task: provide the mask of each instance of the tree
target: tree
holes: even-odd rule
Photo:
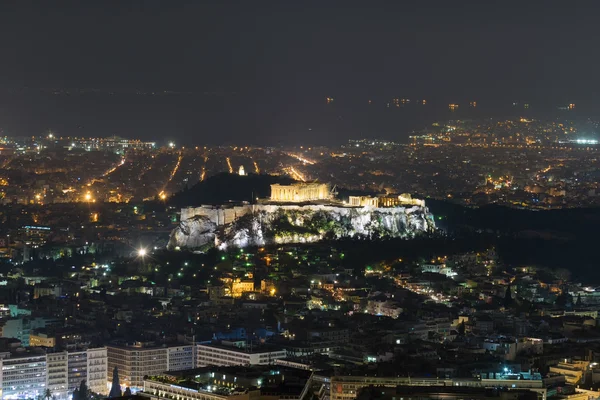
[[[557,306],[564,308],[566,308],[572,306],[572,297],[564,288],[562,292],[560,295],[558,295],[555,302]]]
[[[582,303],[581,294],[578,294],[576,302],[576,306],[582,306]]]
[[[124,393],[124,396],[132,396],[132,393],[130,388],[128,387],[127,387]]]
[[[74,400],[89,400],[89,391],[85,380],[82,380],[79,387],[78,391],[78,395],[77,399],[76,399],[74,394],[73,399]]]
[[[72,400],[80,400],[79,397],[79,392],[78,388],[75,388],[72,394]]]
[[[108,397],[111,398],[121,397],[122,395],[119,377],[118,370],[116,366],[113,371],[113,376],[111,389]]]
[[[52,398],[52,394],[50,389],[46,389],[44,393],[44,399],[50,400]]]
[[[509,284],[506,290],[506,293],[504,299],[504,306],[505,308],[509,308],[513,305],[513,301],[511,289],[511,285]]]
[[[460,335],[464,335],[466,330],[465,322],[464,320],[459,324],[458,328],[458,332]]]

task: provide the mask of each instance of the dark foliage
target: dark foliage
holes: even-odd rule
[[[597,258],[593,251],[600,238],[597,227],[600,220],[600,208],[565,209],[555,210],[532,210],[516,209],[492,205],[478,208],[471,208],[436,200],[427,200],[428,207],[435,216],[436,224],[453,237],[462,237],[475,234],[486,234],[494,238],[493,242],[503,262],[510,266],[528,265],[552,268],[565,268],[570,270],[574,279],[596,282],[600,282],[600,270],[596,269]]]

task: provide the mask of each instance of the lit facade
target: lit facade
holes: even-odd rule
[[[580,384],[585,373],[588,369],[590,365],[590,361],[576,361],[578,360],[569,361],[565,360],[565,362],[560,362],[555,366],[551,366],[549,369],[550,372],[560,374],[565,376],[566,382],[572,385],[576,385]]]
[[[95,393],[99,393],[104,395],[108,395],[109,391],[107,386],[108,378],[107,347],[101,347],[86,350],[87,383],[88,388]]]
[[[5,321],[0,331],[2,337],[14,338],[21,341],[22,346],[26,347],[30,347],[30,338],[31,332],[35,329],[45,328],[46,326],[51,324],[54,320],[43,318],[34,318],[18,317],[20,318],[9,319]]]
[[[243,293],[247,292],[251,292],[254,291],[254,282],[252,281],[243,281],[239,279],[236,279],[232,284],[232,290],[231,292],[233,297],[237,298],[241,297]]]
[[[73,352],[70,352],[68,356],[68,389],[71,393],[74,389],[78,388],[83,380],[87,380],[87,355],[86,351],[77,351]],[[105,384],[106,387],[106,381]]]
[[[2,392],[0,398],[5,399],[30,398],[36,398],[43,395],[45,391],[47,382],[47,363],[46,354],[36,354],[24,353],[23,355],[2,359]]]
[[[212,366],[260,365],[265,365],[272,364],[275,359],[286,358],[286,350],[276,350],[268,351],[260,349],[255,350],[210,344],[197,344],[197,367]]]
[[[372,196],[349,196],[349,200],[348,204],[351,206],[362,207],[370,206],[371,207],[388,207],[411,206],[425,207],[425,202],[421,199],[415,199],[409,194],[402,194],[400,195]]]
[[[365,206],[378,207],[378,199],[377,197],[365,196],[349,196],[349,203],[347,203],[351,206],[358,206],[363,207]]]
[[[190,345],[182,346],[171,347],[167,348],[168,366],[168,371],[179,371],[183,370],[192,369],[195,367],[195,350],[194,346]]]
[[[211,391],[195,388],[188,387],[162,382],[148,378],[144,380],[144,385],[143,389],[146,394],[152,395],[154,399],[176,399],[199,400],[250,400],[250,398],[256,398],[260,396],[260,391],[247,391],[242,393],[230,395],[222,394],[218,394]]]
[[[57,399],[65,399],[68,395],[68,354],[65,350],[61,352],[51,353],[47,354],[47,387]]]
[[[285,185],[275,184],[271,185],[271,201],[280,202],[302,202],[320,200],[329,200],[331,197],[330,189],[328,184],[316,183],[298,183],[300,184]]]
[[[143,389],[143,376],[150,375],[158,375],[163,373],[168,370],[168,352],[167,348],[149,347],[150,348],[138,347],[107,346],[108,370],[112,372],[116,366],[118,368],[120,381],[121,385],[137,389]],[[108,379],[112,383],[112,373]]]
[[[67,400],[75,388],[79,387],[82,381],[86,381],[87,386],[91,391],[104,395],[108,393],[107,388],[106,348],[90,349],[86,351],[69,352],[65,351],[47,353],[40,349],[28,351],[21,347],[12,352],[1,353],[0,357],[3,357],[0,362],[2,373],[0,399],[16,399],[41,398],[49,388],[54,399],[61,400]]]
[[[138,140],[125,139],[117,136],[113,136],[108,138],[91,138],[87,139],[81,138],[80,139],[74,138],[65,141],[66,147],[71,148],[82,148],[88,150],[99,150],[97,149],[112,150],[118,152],[122,152],[129,149],[151,150],[156,148],[156,142],[145,142]]]
[[[55,347],[56,343],[56,338],[43,333],[31,333],[29,340],[29,347],[46,347],[51,348]]]

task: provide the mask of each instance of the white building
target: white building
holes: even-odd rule
[[[46,354],[42,352],[29,352],[22,348],[21,350],[10,357],[2,359],[2,392],[0,395],[1,399],[35,398],[44,394],[47,382],[47,361]]]
[[[86,350],[87,372],[87,385],[89,389],[95,393],[99,393],[107,396],[109,392],[107,383],[108,381],[108,373],[107,350],[106,346],[99,348],[95,348]]]
[[[107,347],[108,369],[110,372],[108,379],[112,383],[112,372],[116,366],[119,372],[119,377],[121,385],[139,390],[143,389],[143,380],[144,376],[159,375],[167,371],[169,366],[168,355],[168,347],[162,347],[122,346],[110,345]]]
[[[202,367],[211,365],[216,366],[254,365],[265,365],[274,364],[276,359],[285,358],[287,354],[285,350],[273,349],[266,347],[261,347],[254,349],[236,347],[232,345],[206,344],[197,344],[197,366]]]
[[[108,391],[107,347],[100,347],[79,351],[72,351],[68,353],[68,392],[71,393],[80,386],[81,382],[85,381],[87,386],[92,392],[107,395]]]
[[[168,366],[168,371],[179,371],[183,370],[192,369],[195,367],[194,346],[190,345],[182,346],[171,347],[167,348]]]
[[[68,352],[62,351],[63,352],[50,353],[46,355],[46,364],[47,368],[46,379],[46,386],[57,399],[66,399],[68,396],[68,378],[69,374],[68,365]]]
[[[0,399],[11,399],[36,398],[45,394],[46,389],[50,390],[52,396],[59,400],[65,400],[69,398],[75,388],[85,381],[89,389],[96,393],[107,394],[107,365],[106,348],[89,349],[85,351],[70,352],[66,351],[46,353],[42,348],[28,349],[20,347],[10,352],[0,353],[1,377],[1,388]]]

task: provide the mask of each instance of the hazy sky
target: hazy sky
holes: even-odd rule
[[[600,4],[593,1],[340,1],[99,1],[6,1],[0,3],[0,125],[8,133],[31,134],[49,128],[68,134],[116,134],[153,138],[165,136],[200,142],[252,140],[271,141],[306,135],[307,140],[322,139],[323,135],[337,139],[364,134],[390,136],[403,133],[413,115],[408,112],[392,118],[364,108],[369,99],[382,108],[391,97],[427,98],[432,106],[474,100],[491,111],[496,105],[516,100],[548,105],[576,102],[580,108],[592,110],[600,104],[598,67],[600,42],[597,21]],[[58,95],[48,94],[49,89],[97,89],[107,93]],[[158,97],[131,95],[133,90],[182,92]],[[324,107],[326,96],[335,97],[335,109]]]

